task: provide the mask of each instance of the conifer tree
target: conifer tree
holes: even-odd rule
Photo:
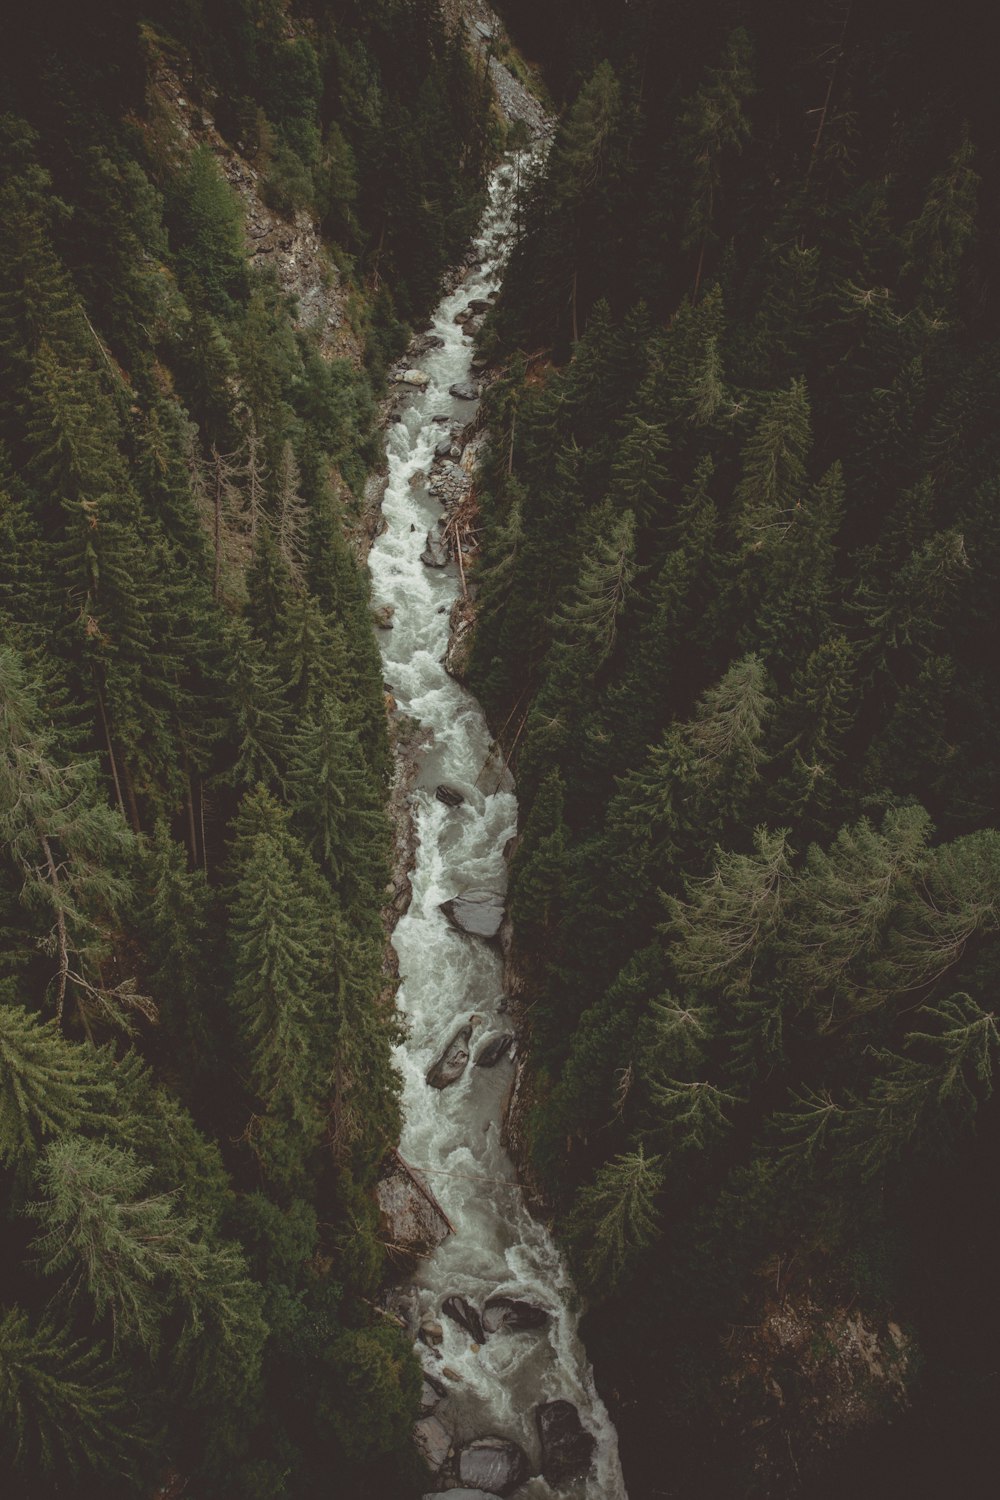
[[[792,522],[796,505],[802,502],[806,463],[811,443],[810,409],[804,379],[798,378],[789,387],[767,397],[753,434],[743,452],[743,475],[736,492],[736,529],[738,538],[746,549],[757,552]]]
[[[680,148],[689,165],[690,179],[688,206],[684,224],[683,248],[697,252],[697,262],[694,275],[693,298],[697,299],[704,273],[706,252],[715,221],[723,164],[729,154],[740,154],[751,130],[745,107],[755,91],[752,73],[752,48],[746,32],[739,28],[728,38],[721,65],[711,70],[705,84],[698,90],[680,121]]]
[[[765,943],[775,934],[782,914],[791,872],[787,830],[770,831],[760,826],[754,833],[754,854],[746,855],[719,852],[712,875],[688,883],[689,899],[684,901],[668,896],[669,924],[667,930],[674,940],[671,957],[679,977],[699,989],[736,995],[745,994]]]
[[[12,1306],[0,1318],[0,1412],[5,1432],[0,1449],[25,1484],[34,1488],[39,1473],[59,1483],[84,1483],[134,1470],[145,1436],[128,1399],[121,1373],[114,1371],[98,1345],[76,1340],[49,1316],[33,1325],[24,1311]]]
[[[302,831],[304,845],[333,880],[345,910],[364,918],[376,911],[387,878],[386,827],[377,792],[354,735],[346,725],[338,702],[329,694],[319,700],[313,716],[303,718],[293,738],[287,782],[295,818]]]
[[[44,1022],[21,1007],[0,1005],[0,1159],[6,1164],[37,1155],[44,1137],[78,1132],[85,1123],[91,1130],[107,1119],[113,1092],[94,1063],[92,1052],[61,1037],[55,1022]]]
[[[664,1170],[660,1156],[646,1157],[641,1146],[636,1151],[619,1156],[599,1169],[593,1183],[580,1193],[567,1227],[570,1243],[576,1254],[586,1287],[593,1293],[606,1296],[615,1292],[639,1255],[653,1243],[659,1232],[659,1218],[656,1201],[664,1182]]]
[[[329,1053],[324,1059],[323,1038],[329,1036],[335,996],[328,987],[329,953],[336,940],[329,912],[322,909],[321,883],[308,855],[288,829],[288,815],[261,786],[245,798],[236,822],[229,904],[234,973],[231,1004],[246,1057],[253,1094],[263,1103],[279,1134],[286,1125],[295,1132],[303,1152],[316,1142],[321,1128],[320,1095],[330,1067]],[[280,1151],[277,1142],[265,1142],[264,1150]]]
[[[98,791],[94,761],[77,759],[63,765],[53,758],[53,736],[43,723],[39,702],[14,651],[0,651],[0,832],[23,879],[21,899],[46,924],[42,940],[55,961],[49,982],[56,1018],[61,1021],[67,998],[71,998],[86,1029],[95,1021],[132,1028],[134,1011],[153,1018],[156,1009],[129,980],[107,985],[100,970],[132,891],[127,868],[136,844],[122,818],[105,804]]]

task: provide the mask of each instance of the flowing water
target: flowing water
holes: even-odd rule
[[[514,1065],[507,1059],[491,1070],[470,1064],[459,1081],[440,1091],[427,1085],[426,1073],[460,1026],[476,1015],[471,1056],[490,1038],[506,1031],[500,955],[491,944],[455,932],[439,909],[439,902],[473,887],[504,890],[503,846],[516,829],[517,806],[511,779],[491,750],[491,738],[478,701],[443,670],[451,606],[460,586],[456,568],[428,569],[419,560],[428,533],[443,513],[426,488],[435,446],[446,429],[432,420],[441,414],[464,424],[476,408],[449,396],[449,386],[469,378],[472,347],[453,319],[473,298],[486,298],[499,282],[500,266],[491,249],[503,227],[506,171],[495,177],[479,250],[485,262],[439,305],[432,329],[445,343],[415,363],[430,376],[430,385],[414,394],[387,438],[389,478],[382,510],[387,526],[370,553],[374,603],[394,605],[394,629],[380,633],[386,677],[400,708],[431,731],[413,800],[419,843],[412,879],[413,901],[393,934],[402,978],[397,1003],[408,1024],[408,1037],[396,1056],[404,1080],[402,1154],[427,1180],[456,1229],[417,1273],[421,1317],[440,1318],[445,1334],[439,1357],[418,1345],[425,1367],[440,1378],[444,1368],[449,1393],[436,1414],[459,1444],[493,1433],[521,1443],[536,1475],[516,1493],[525,1500],[558,1494],[596,1500],[625,1500],[614,1428],[598,1395],[577,1330],[574,1289],[549,1233],[528,1211],[501,1139],[501,1116]],[[555,1398],[571,1400],[598,1443],[589,1477],[555,1491],[539,1476],[540,1452],[534,1417],[536,1403]],[[532,1331],[499,1330],[474,1352],[470,1335],[440,1312],[444,1297],[458,1293],[478,1307],[498,1292],[542,1306],[550,1315],[546,1327]],[[464,805],[448,809],[433,794],[441,781],[464,793]]]

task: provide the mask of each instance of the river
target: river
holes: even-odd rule
[[[438,907],[444,900],[473,887],[504,890],[504,845],[516,830],[517,806],[513,783],[491,750],[491,736],[476,698],[444,671],[450,609],[460,587],[457,568],[429,569],[419,559],[427,534],[443,513],[425,484],[443,430],[435,415],[467,423],[476,407],[449,395],[449,386],[469,379],[472,346],[453,319],[474,298],[486,299],[498,284],[502,269],[491,249],[502,226],[508,170],[494,176],[479,249],[484,263],[438,306],[431,332],[445,342],[414,363],[431,378],[425,390],[416,389],[387,436],[388,482],[382,507],[386,525],[369,554],[375,605],[393,605],[393,629],[380,633],[385,675],[400,709],[431,731],[412,802],[418,837],[412,903],[393,933],[402,979],[397,1001],[409,1032],[395,1059],[404,1081],[401,1155],[423,1173],[456,1229],[416,1273],[421,1316],[441,1320],[444,1341],[436,1352],[418,1344],[424,1366],[448,1387],[436,1414],[457,1446],[490,1433],[512,1439],[526,1450],[533,1476],[515,1492],[525,1500],[556,1494],[596,1500],[625,1500],[615,1431],[595,1386],[577,1328],[576,1294],[563,1261],[544,1225],[530,1215],[501,1139],[501,1115],[514,1064],[508,1058],[489,1070],[470,1063],[461,1079],[441,1091],[427,1085],[426,1074],[459,1027],[473,1016],[472,1059],[485,1041],[506,1031],[500,954],[493,945],[454,931]],[[573,1403],[597,1443],[588,1477],[554,1489],[540,1476],[540,1447],[534,1414],[537,1403],[561,1397]],[[445,1296],[463,1295],[480,1311],[487,1297],[500,1293],[526,1300],[550,1314],[544,1328],[514,1332],[502,1327],[474,1351],[471,1335],[440,1311]],[[464,804],[451,809],[435,798],[435,787],[443,782],[463,793]]]

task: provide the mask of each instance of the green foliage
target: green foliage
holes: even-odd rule
[[[939,1460],[940,1409],[976,1411],[965,1431],[989,1426],[979,1391],[986,1390],[998,1330],[983,1312],[997,1234],[978,1228],[998,1117],[993,1093],[1000,697],[990,649],[998,631],[995,259],[985,206],[997,188],[990,82],[965,41],[944,53],[939,26],[913,12],[892,35],[867,21],[750,3],[735,23],[724,7],[503,2],[502,14],[532,56],[545,58],[564,109],[545,165],[522,176],[510,264],[491,324],[491,350],[505,369],[490,398],[493,438],[480,472],[482,562],[471,676],[512,759],[525,822],[510,876],[515,955],[531,1043],[530,1156],[589,1293],[602,1271],[586,1259],[606,1214],[611,1305],[590,1314],[586,1336],[621,1397],[617,1412],[632,1488],[661,1485],[662,1452],[648,1432],[670,1433],[675,1483],[697,1494],[847,1492],[857,1476],[807,1452],[793,1369],[774,1368],[782,1398],[745,1409],[740,1330],[770,1321],[769,1301],[820,1296],[912,1322],[938,1356],[915,1428],[929,1432],[914,1478]],[[625,1260],[616,1219],[640,1147],[659,1161],[647,1255]],[[987,1246],[960,1314],[970,1243]],[[880,1454],[897,1484],[900,1458],[867,1437],[864,1462]]]
[[[5,1422],[4,1455],[22,1479],[31,1483],[37,1474],[78,1483],[133,1469],[140,1444],[137,1425],[121,1379],[97,1347],[87,1347],[47,1318],[32,1326],[24,1310],[9,1307],[0,1320],[0,1408]]]
[[[578,1259],[585,1286],[592,1291],[606,1295],[616,1289],[637,1258],[653,1242],[658,1230],[656,1199],[663,1186],[664,1174],[661,1157],[646,1157],[641,1147],[636,1152],[617,1157],[600,1169],[593,1184],[582,1191],[567,1227],[568,1240]]]
[[[0,624],[0,1144],[9,1245],[0,1381],[8,1439],[0,1461],[9,1488],[42,1499],[83,1489],[146,1495],[174,1468],[204,1496],[311,1494],[339,1468],[362,1494],[398,1492],[419,1377],[405,1338],[369,1325],[384,1258],[371,1186],[399,1126],[396,1022],[384,1003],[382,904],[389,842],[383,806],[390,764],[382,679],[365,578],[347,533],[379,444],[370,368],[379,381],[469,241],[494,138],[484,81],[433,7],[322,5],[292,12],[274,0],[117,7],[82,24],[44,2],[10,26],[1,63],[0,185]],[[254,180],[280,216],[319,215],[347,314],[339,358],[261,264],[243,191]],[[352,1384],[348,1329],[368,1380]],[[181,79],[185,101],[161,86],[167,67]],[[209,111],[228,148],[198,116]],[[241,156],[257,175],[234,177]]]
[[[76,1132],[84,1120],[90,1122],[109,1105],[111,1091],[94,1064],[92,1053],[61,1038],[55,1022],[43,1022],[20,1007],[4,1006],[0,1008],[0,1051],[3,1091],[0,1095],[0,1158],[7,1164],[23,1156],[35,1158],[44,1136]]]

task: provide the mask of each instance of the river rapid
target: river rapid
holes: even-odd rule
[[[470,888],[505,889],[504,845],[517,829],[517,804],[512,780],[491,748],[490,733],[477,700],[444,670],[451,606],[461,588],[456,565],[432,570],[419,560],[429,530],[436,529],[443,510],[426,488],[436,445],[447,430],[434,417],[465,424],[476,406],[448,395],[450,385],[469,380],[473,346],[453,319],[475,298],[485,299],[498,287],[509,168],[501,168],[491,183],[490,203],[476,248],[483,261],[438,307],[431,330],[444,344],[413,362],[431,378],[424,390],[415,389],[387,434],[388,482],[383,503],[384,527],[369,556],[375,605],[393,605],[393,629],[379,632],[386,678],[400,709],[431,732],[411,801],[418,839],[411,904],[393,936],[402,979],[397,1002],[409,1032],[395,1059],[404,1081],[401,1153],[427,1180],[456,1230],[416,1272],[420,1317],[441,1320],[444,1340],[437,1351],[417,1344],[424,1365],[449,1391],[436,1412],[457,1447],[485,1434],[511,1438],[525,1448],[533,1476],[515,1492],[523,1500],[556,1494],[590,1500],[626,1500],[614,1429],[597,1391],[577,1329],[576,1296],[566,1268],[546,1228],[529,1213],[501,1137],[501,1117],[514,1066],[508,1057],[490,1069],[473,1065],[483,1043],[511,1029],[502,991],[501,957],[494,945],[454,931],[438,904]],[[534,1414],[537,1403],[557,1398],[572,1402],[596,1443],[590,1476],[554,1489],[540,1476],[541,1455]],[[526,1300],[550,1314],[544,1328],[520,1331],[501,1328],[474,1351],[471,1335],[440,1311],[447,1295],[461,1295],[481,1311],[486,1298],[500,1293]],[[459,1028],[473,1017],[472,1058],[461,1079],[440,1091],[427,1085],[426,1074]],[[441,782],[463,793],[463,805],[451,809],[434,796]]]

